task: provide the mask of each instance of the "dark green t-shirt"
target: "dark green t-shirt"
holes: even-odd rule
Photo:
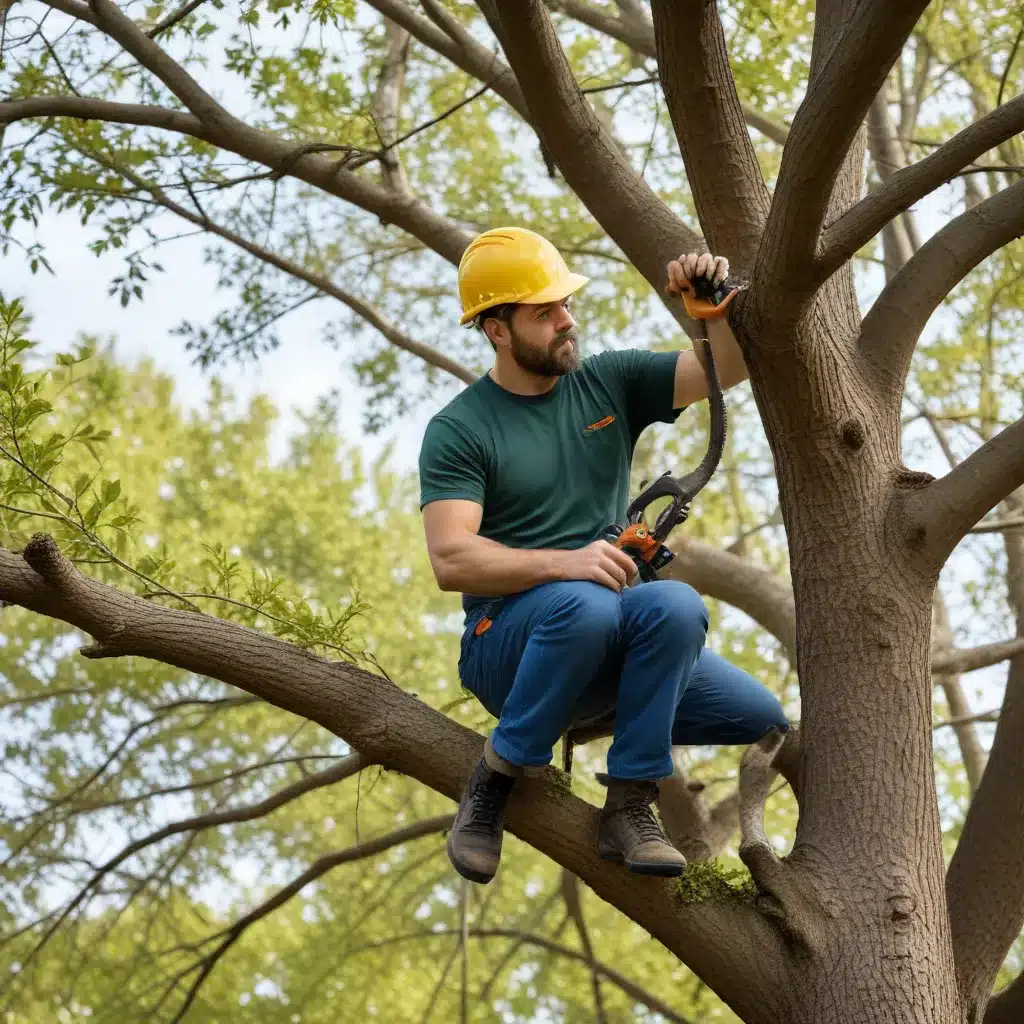
[[[558,379],[552,391],[540,396],[521,396],[503,389],[488,376],[482,376],[435,415],[428,424],[419,456],[420,507],[439,499],[468,499],[483,506],[480,535],[513,548],[580,548],[594,541],[610,523],[623,521],[629,498],[630,469],[634,447],[641,432],[653,422],[673,422],[681,410],[673,410],[674,379],[678,352],[607,351],[585,359],[579,369]],[[486,598],[462,595],[466,612]]]

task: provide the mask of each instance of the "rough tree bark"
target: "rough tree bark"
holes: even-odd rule
[[[922,0],[818,0],[808,90],[789,131],[774,194],[768,194],[752,153],[715,4],[709,0],[653,0],[650,33],[703,231],[711,245],[749,272],[749,287],[729,308],[775,463],[792,569],[793,630],[784,604],[770,627],[796,657],[803,703],[798,744],[770,737],[747,751],[737,801],[712,810],[679,793],[680,823],[711,847],[735,809],[742,827],[741,853],[759,891],[755,902],[734,896],[688,904],[670,882],[634,877],[595,858],[596,810],[562,790],[551,770],[526,781],[509,804],[508,828],[576,876],[674,952],[749,1024],[1004,1023],[1022,1005],[1019,982],[986,1009],[993,979],[1024,918],[1024,787],[1016,744],[1024,701],[1018,653],[995,743],[947,879],[944,868],[931,752],[932,608],[937,576],[950,551],[981,517],[1024,483],[1024,419],[996,436],[939,481],[905,467],[901,455],[901,400],[911,353],[928,318],[951,287],[995,249],[1024,232],[1024,182],[1009,186],[956,218],[905,260],[862,322],[853,287],[850,255],[966,164],[1021,131],[1022,103],[1012,99],[915,166],[894,172],[870,197],[862,197],[865,123],[887,132],[876,98],[926,3]],[[22,555],[0,551],[0,599],[70,622],[97,638],[87,657],[145,656],[224,681],[313,720],[350,742],[364,759],[409,775],[454,799],[483,741],[380,677],[320,659],[266,635],[191,612],[157,608],[92,581],[75,570],[46,538],[36,537]],[[635,174],[576,85],[542,0],[478,0],[506,51],[494,84],[527,117],[571,186],[650,282],[660,285],[664,262],[698,239]],[[62,114],[159,127],[208,141],[378,213],[456,263],[467,233],[400,189],[378,185],[322,154],[305,151],[233,118],[109,0],[48,0],[49,4],[105,31],[162,81],[188,112],[63,96],[0,103],[0,122]],[[481,55],[432,2],[414,19],[407,5],[372,1],[406,30],[483,74]],[[769,783],[778,770],[794,783],[801,813],[792,852],[780,860],[765,839],[761,820]],[[622,4],[616,27],[647,47],[648,27],[638,4]],[[997,900],[984,895],[993,865],[1006,865]],[[687,106],[700,96],[700,119]]]

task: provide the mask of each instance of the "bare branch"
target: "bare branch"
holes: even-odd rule
[[[1009,640],[983,645],[968,649],[949,649],[932,654],[932,673],[948,673],[963,674],[994,665],[1014,657],[1024,651],[1024,637],[1019,636]]]
[[[1024,95],[1021,95],[972,124],[918,163],[893,173],[887,182],[866,197],[823,232],[818,263],[820,278],[828,277],[896,216],[933,191],[954,178],[964,167],[1001,143],[1024,130]]]
[[[896,130],[889,113],[886,83],[872,102],[868,117],[867,142],[875,170],[884,185],[904,166],[903,150],[899,143]],[[917,232],[911,226],[913,215],[907,212],[903,217],[891,219],[883,228],[883,255],[887,283],[912,256],[918,247],[915,243]]]
[[[326,276],[314,273],[299,264],[280,256],[200,214],[195,213],[173,200],[158,186],[118,163],[91,151],[82,150],[86,155],[112,170],[150,194],[159,205],[181,218],[242,249],[263,262],[341,302],[379,332],[388,342],[468,384],[474,383],[478,375],[433,347],[412,339],[395,325],[378,309],[359,297],[341,288]]]
[[[382,147],[380,159],[383,182],[391,190],[404,194],[411,193],[403,167],[394,147],[398,134],[399,119],[409,51],[410,35],[408,31],[389,19],[385,19],[385,27],[388,43],[388,49],[379,76],[377,89],[373,101],[373,110]]]
[[[782,157],[774,197],[755,273],[768,294],[779,295],[789,289],[795,302],[805,301],[813,293],[816,281],[811,277],[819,238],[837,179],[869,108],[926,5],[928,0],[907,0],[899,5],[878,1],[849,4],[842,0],[817,4],[808,91],[795,116]],[[806,277],[806,287],[794,289],[793,283]]]
[[[61,95],[26,99],[0,103],[0,126],[31,118],[68,117],[158,128],[192,136],[275,170],[279,175],[290,174],[328,193],[351,203],[408,232],[451,263],[457,266],[472,236],[458,224],[435,212],[429,205],[414,197],[397,195],[390,190],[358,176],[340,163],[318,154],[322,146],[298,144],[237,122],[229,132],[210,128],[193,115],[164,108]],[[325,147],[347,149],[352,147]]]
[[[595,1008],[595,1024],[609,1024],[600,984],[600,972],[597,968],[597,959],[584,917],[579,881],[575,875],[563,869],[561,874],[563,898],[570,918],[574,923],[587,964],[590,969]]]
[[[157,606],[79,574],[48,537],[39,534],[26,546],[23,557],[0,549],[0,600],[66,621],[95,637],[97,655],[147,657],[235,686],[332,731],[371,760],[416,779],[457,801],[467,776],[481,755],[483,739],[384,678],[344,662],[332,662],[261,632],[200,613]],[[597,809],[564,791],[548,770],[537,779],[521,779],[522,791],[509,805],[505,828],[578,876],[601,898],[618,908],[679,956],[738,1012],[757,1023],[770,1021],[776,997],[787,955],[781,936],[755,909],[742,902],[701,902],[675,906],[674,914],[663,914],[664,904],[674,901],[672,879],[641,879],[597,858]]]
[[[728,49],[716,3],[695,4],[655,0],[652,5],[658,48],[659,67],[665,94],[701,225],[712,251],[727,253],[738,266],[751,269],[771,203],[746,126],[730,65]]]
[[[636,15],[629,17],[611,17],[582,0],[548,0],[548,5],[551,9],[561,11],[583,24],[626,45],[642,56],[657,58],[657,46],[653,23],[644,8],[638,3],[633,6]],[[784,145],[788,136],[788,128],[783,124],[743,103],[742,112],[747,124],[778,144]]]
[[[517,73],[538,134],[572,190],[653,287],[661,296],[667,262],[699,246],[699,237],[682,223],[632,168],[586,98],[581,93],[542,0],[498,0],[494,5],[500,17],[501,41],[511,65]],[[685,320],[678,303],[672,313]]]
[[[911,493],[904,501],[904,513],[907,518],[906,534],[914,548],[933,565],[941,566],[952,550],[980,519],[1008,495],[1024,484],[1024,416],[989,440],[944,476]]]
[[[932,236],[884,289],[864,319],[859,343],[864,356],[886,385],[901,392],[917,340],[932,315],[953,288],[976,266],[994,252],[1024,233],[1024,183],[1023,179],[956,217]]]
[[[473,938],[486,939],[493,938],[511,940],[589,965],[586,954],[562,945],[544,936],[509,928],[481,928],[471,927],[468,932]],[[594,970],[615,985],[632,998],[673,1024],[690,1024],[681,1016],[670,1006],[613,968],[599,961],[593,963]],[[368,952],[406,941],[428,940],[438,937],[458,937],[462,932],[452,929],[440,929],[396,936],[370,943],[363,947],[361,952]]]
[[[468,33],[460,31],[456,34],[451,24],[455,19],[445,20],[443,28],[418,13],[404,0],[366,0],[370,5],[387,18],[406,29],[418,42],[445,57],[468,74],[491,86],[496,94],[501,98],[526,121],[531,121],[527,105],[513,71],[508,65]]]
[[[455,815],[442,815],[418,822],[375,839],[320,858],[305,871],[272,897],[238,920],[219,936],[221,940],[214,950],[205,956],[195,970],[199,971],[172,1023],[176,1024],[184,1018],[203,984],[223,956],[247,929],[273,912],[286,903],[306,886],[337,866],[373,856],[407,842],[443,831],[451,826]]]
[[[998,519],[981,523],[972,528],[970,532],[979,534],[1001,532],[1009,530],[1016,530],[1024,528],[1024,518],[1013,516],[1003,519]]]
[[[979,740],[974,724],[963,720],[970,714],[970,708],[960,680],[960,673],[968,670],[953,656],[953,635],[947,607],[941,588],[936,587],[933,602],[933,644],[945,649],[940,656],[933,652],[932,661],[932,671],[943,691],[953,720],[959,720],[954,727],[971,794],[976,792],[984,771],[986,756]]]
[[[357,754],[353,754],[327,769],[304,778],[255,804],[196,816],[170,824],[126,846],[117,854],[99,867],[93,876],[64,908],[43,934],[31,953],[23,959],[23,968],[27,966],[64,922],[99,885],[106,876],[127,860],[143,850],[172,836],[187,832],[195,832],[261,818],[311,791],[340,782],[367,767],[367,762]]]
[[[997,708],[986,711],[953,718],[933,724],[933,730],[946,727],[956,728],[962,725],[983,722],[989,723],[998,721],[1001,710]]]

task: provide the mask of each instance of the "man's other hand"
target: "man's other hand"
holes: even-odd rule
[[[671,261],[667,266],[668,276],[667,290],[669,294],[677,296],[684,292],[691,292],[693,288],[692,282],[695,277],[703,277],[717,286],[728,278],[729,264],[725,257],[704,253],[682,254],[678,260]]]
[[[564,550],[560,552],[563,573],[566,580],[584,580],[594,582],[619,592],[637,575],[637,568],[631,557],[605,540],[598,540],[582,548],[573,550]]]

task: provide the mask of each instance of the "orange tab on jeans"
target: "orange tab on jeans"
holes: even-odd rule
[[[493,620],[485,616],[481,618],[474,628],[474,636],[480,636],[488,630],[493,624]]]

